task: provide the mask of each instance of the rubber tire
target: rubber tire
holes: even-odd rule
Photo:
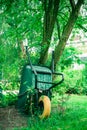
[[[42,102],[43,103],[43,107],[44,107],[43,111],[41,115],[38,116],[42,119],[49,116],[51,112],[51,102],[48,96],[42,95],[39,99],[39,103]]]

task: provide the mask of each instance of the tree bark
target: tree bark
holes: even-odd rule
[[[41,46],[41,55],[39,60],[39,64],[44,64],[46,62],[48,55],[48,51],[50,44],[53,31],[57,16],[59,5],[60,0],[49,0],[48,4],[47,6],[47,1],[45,0],[44,4],[43,2],[44,6],[45,13],[44,17],[44,21],[43,34],[43,38]]]
[[[70,35],[76,21],[78,17],[81,6],[83,4],[83,0],[78,0],[77,5],[76,3],[75,8],[72,8],[72,11],[69,18],[67,23],[64,29],[61,37],[58,44],[55,49],[54,55],[55,59],[54,57],[54,64],[56,70],[56,66],[59,60],[61,55],[62,55],[63,52],[68,39]]]

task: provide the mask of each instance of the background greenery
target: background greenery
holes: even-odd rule
[[[42,53],[42,49],[45,48],[42,44],[44,41],[50,44],[48,54],[48,58],[45,64],[46,66],[50,66],[51,60],[51,52],[56,49],[61,40],[64,31],[70,18],[70,14],[75,14],[72,2],[76,2],[73,0],[61,0],[59,5],[56,19],[52,33],[51,35],[46,35],[50,33],[50,28],[48,31],[49,24],[51,29],[51,17],[54,21],[55,12],[52,16],[54,6],[52,6],[51,6],[50,2],[51,0],[4,0],[0,0],[0,107],[4,107],[10,106],[16,104],[18,92],[20,87],[21,73],[23,67],[27,62],[27,57],[25,53],[24,47],[22,46],[27,38],[28,43],[29,51],[32,63],[38,65]],[[64,73],[64,82],[52,90],[53,95],[52,100],[52,110],[51,115],[49,118],[41,120],[37,117],[33,116],[29,118],[27,127],[20,128],[22,130],[37,130],[35,129],[42,130],[49,130],[47,129],[54,130],[87,130],[87,59],[81,58],[80,55],[86,53],[87,49],[86,45],[87,39],[87,0],[77,0],[80,2],[84,3],[81,8],[77,20],[72,27],[72,25],[70,22],[70,27],[66,32],[66,35],[69,29],[73,28],[72,32],[69,38],[67,38],[65,48],[56,66],[56,71]],[[54,80],[54,83],[61,79],[57,76]],[[18,130],[19,128],[14,128],[14,130]],[[75,68],[75,66],[76,65],[79,67]],[[45,25],[46,21],[48,24]],[[48,16],[45,18],[46,14]],[[80,47],[76,45],[81,45]],[[81,68],[78,66],[83,66]],[[49,9],[47,12],[46,9]],[[54,0],[52,1],[54,4]],[[50,9],[49,7],[53,7]],[[78,44],[77,39],[79,42]]]
[[[43,37],[43,33],[44,13],[44,8],[41,1],[38,0],[34,1],[29,0],[25,1],[26,0],[18,1],[13,1],[9,0],[9,1],[4,0],[3,3],[1,0],[0,9],[0,87],[4,90],[15,90],[15,89],[19,90],[21,74],[21,71],[23,66],[27,61],[27,57],[23,54],[24,52],[22,51],[21,44],[25,41],[26,37],[28,41],[29,50],[31,58],[32,63],[34,64],[38,64],[41,52],[41,44]],[[65,49],[57,65],[56,69],[58,72],[62,72],[64,74],[65,80],[61,85],[54,89],[54,91],[62,93],[86,94],[87,94],[87,80],[86,82],[87,75],[86,73],[87,69],[87,65],[86,61],[82,61],[79,57],[79,54],[86,52],[86,51],[85,47],[83,51],[79,51],[79,48],[76,47],[76,42],[73,47],[70,43],[70,45],[65,47]],[[51,57],[51,53],[53,48],[56,48],[57,45],[63,32],[63,30],[68,20],[70,13],[71,10],[72,12],[72,8],[69,1],[63,1],[61,0],[60,2],[58,15],[57,18],[59,23],[59,27],[55,24],[50,47],[49,57],[45,65],[49,65],[50,67]],[[87,33],[86,26],[87,20],[86,15],[87,5],[86,1],[84,1],[85,3],[82,7],[82,9],[72,31],[72,33],[69,39],[69,41],[73,41],[75,37],[78,33],[82,33],[82,37],[80,34],[79,40],[82,40],[83,38],[87,38],[86,31]],[[84,64],[84,69],[75,70],[72,66],[76,63],[80,65],[80,64]],[[60,33],[57,33],[59,29]],[[55,79],[58,80],[58,78]]]

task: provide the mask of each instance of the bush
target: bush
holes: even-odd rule
[[[1,97],[0,95],[0,107],[5,107],[10,105],[14,105],[16,103],[17,99],[17,95],[12,93],[8,93],[4,95],[3,96],[3,92]]]
[[[83,89],[82,93],[86,95],[87,95],[87,63],[85,63],[85,67],[82,72],[82,85]]]
[[[68,67],[66,69],[65,68],[63,72],[64,74],[64,79],[65,79],[63,83],[54,89],[54,90],[60,92],[58,93],[62,93],[77,94],[83,94],[87,95],[87,64],[86,67],[82,70],[74,70]],[[58,80],[57,78],[56,80]]]
[[[65,78],[64,82],[54,89],[55,91],[59,91],[57,92],[64,94],[62,93],[78,94],[83,94],[87,95],[87,62],[81,60],[78,56],[79,53],[80,55],[80,52],[75,48],[71,46],[67,47],[66,47],[62,56],[59,63],[58,68],[59,69],[61,70],[58,70],[59,72],[62,71],[62,72],[64,75],[64,80]],[[83,69],[76,70],[73,68],[72,67],[76,62],[79,66],[80,65],[84,64],[85,66],[85,68]],[[59,78],[55,79],[58,80],[58,79]]]
[[[80,57],[79,59],[78,54],[81,54],[80,50],[79,52],[78,49],[72,46],[68,46],[70,47],[66,47],[64,51],[62,56],[61,57],[59,64],[59,67],[60,65],[62,70],[65,69],[67,68],[65,67],[70,67],[71,65],[75,63],[79,63],[80,65],[81,62]]]

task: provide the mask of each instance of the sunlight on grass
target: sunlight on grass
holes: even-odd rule
[[[58,107],[58,98],[61,98],[57,95],[53,98],[52,103],[52,111],[50,117],[46,119],[41,120],[37,117],[34,117],[30,118],[30,116],[28,122],[28,126],[27,128],[23,128],[20,130],[87,130],[87,98],[86,96],[70,95],[69,99],[66,102],[63,107],[64,108],[65,108],[64,112],[60,111]],[[17,130],[16,128],[15,130]]]

